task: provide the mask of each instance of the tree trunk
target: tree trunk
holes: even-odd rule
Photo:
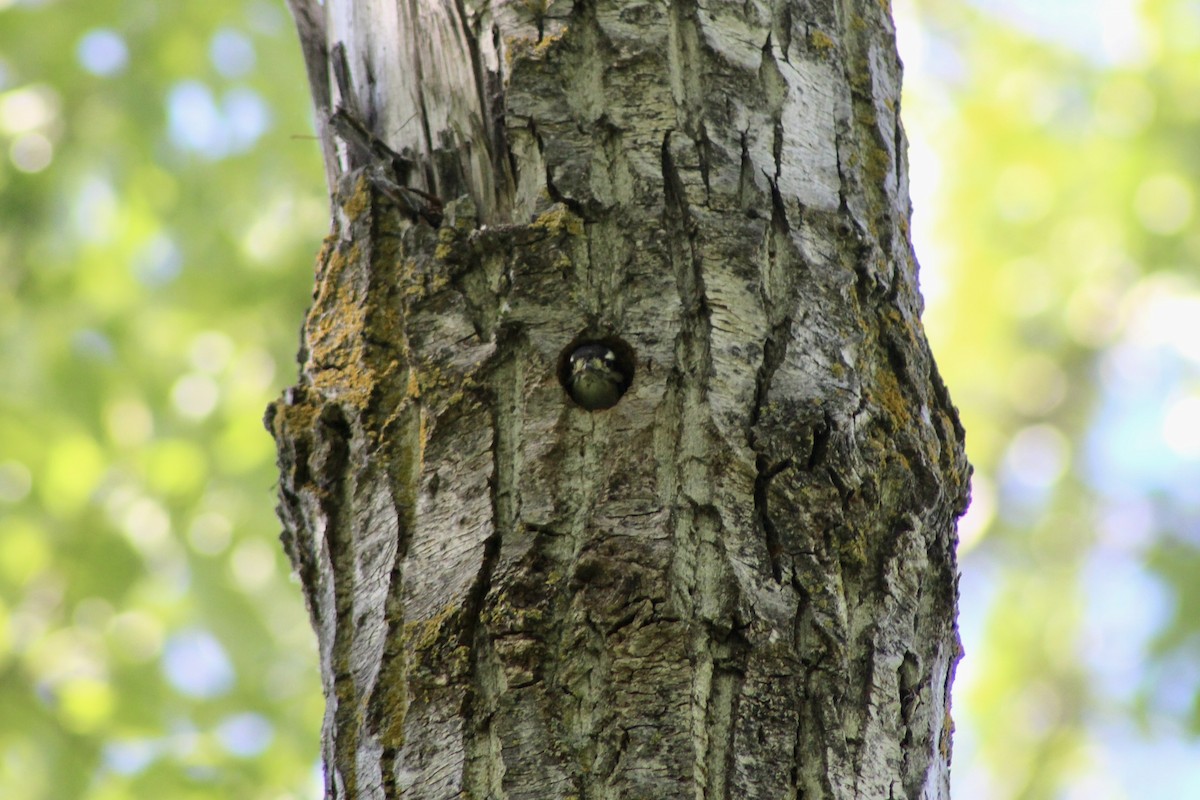
[[[954,519],[965,507],[969,474],[960,427],[921,330],[899,103],[900,70],[886,1],[760,0],[738,4],[627,0],[290,0],[306,54],[334,202],[333,229],[318,260],[314,301],[304,329],[301,381],[267,413],[280,453],[283,533],[318,635],[327,706],[323,735],[327,798],[700,798],[947,798],[950,754],[949,685],[958,656]],[[563,391],[572,349],[590,341],[612,349],[633,383],[613,408],[588,412]]]

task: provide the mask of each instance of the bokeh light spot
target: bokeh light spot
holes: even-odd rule
[[[276,367],[275,360],[269,352],[259,347],[253,347],[245,350],[236,361],[232,370],[232,377],[235,388],[250,400],[256,403],[261,399],[259,395],[269,390],[275,377]]]
[[[49,166],[53,158],[53,145],[47,137],[40,133],[27,133],[14,140],[10,147],[10,159],[15,168],[24,173],[39,173]]]
[[[98,175],[94,175],[84,178],[74,196],[70,215],[76,231],[84,241],[96,243],[104,242],[113,238],[117,228],[119,205],[117,194],[108,180]]]
[[[202,447],[192,440],[179,438],[159,440],[146,451],[146,483],[154,492],[169,496],[182,496],[196,491],[208,478],[208,460]]]
[[[1020,484],[1032,489],[1046,489],[1055,484],[1064,474],[1069,463],[1070,449],[1069,442],[1059,429],[1047,423],[1028,427],[1020,431],[1013,437],[1005,456],[1005,465],[1008,475]]]
[[[192,365],[196,370],[212,375],[219,373],[228,363],[234,351],[233,341],[225,334],[219,331],[206,331],[197,335],[192,339],[189,351],[189,358]]]
[[[1129,295],[1127,302],[1129,306],[1128,338],[1141,347],[1167,346],[1194,364],[1200,364],[1200,294],[1196,293],[1191,283],[1166,277],[1155,276],[1140,281]]]
[[[30,521],[11,517],[4,520],[3,534],[0,538],[0,574],[10,583],[17,586],[22,586],[42,572],[50,562],[51,554],[48,535],[45,531]]]
[[[229,90],[223,97],[221,109],[229,135],[229,147],[232,152],[242,152],[250,148],[266,132],[270,124],[270,114],[266,104],[258,93],[248,88],[240,87]]]
[[[95,678],[81,677],[62,682],[57,688],[60,716],[65,726],[76,733],[85,734],[94,731],[107,721],[115,708],[115,694],[109,682]]]
[[[0,133],[15,135],[29,133],[47,126],[56,119],[59,113],[60,102],[57,93],[47,85],[37,84],[19,88],[0,94]]]
[[[145,556],[152,557],[162,552],[168,543],[170,530],[170,516],[161,504],[150,498],[143,497],[130,503],[122,515],[121,526],[129,541]]]
[[[176,278],[182,269],[183,253],[170,235],[160,231],[149,237],[145,243],[140,247],[132,260],[132,270],[137,279],[144,285],[154,287],[166,285]]]
[[[1068,297],[1063,318],[1068,334],[1076,341],[1083,345],[1094,348],[1100,348],[1111,343],[1118,333],[1122,321],[1121,304],[1122,294],[1112,283],[1093,280],[1079,285]]]
[[[202,420],[211,414],[215,409],[220,397],[219,389],[215,381],[208,375],[193,373],[189,373],[178,379],[173,386],[171,392],[172,403],[181,416],[194,420]]]
[[[143,771],[157,758],[160,748],[154,741],[146,739],[126,739],[106,742],[103,753],[103,762],[107,768],[120,775],[134,775]]]
[[[149,408],[144,402],[134,399],[124,399],[111,402],[105,408],[104,418],[106,429],[111,440],[117,445],[131,448],[145,444],[154,433],[154,423],[153,416]]]
[[[232,536],[232,525],[226,516],[217,512],[206,512],[196,516],[188,530],[188,540],[194,550],[202,554],[211,556],[219,554],[227,548]]]
[[[275,549],[262,540],[254,539],[240,544],[233,553],[230,562],[230,568],[237,583],[245,590],[251,592],[259,590],[269,583],[276,570]]]
[[[178,632],[168,638],[163,655],[163,669],[168,682],[181,693],[190,697],[211,698],[228,692],[234,684],[234,671],[225,651],[216,638],[206,631],[193,629]]]
[[[240,32],[228,28],[218,31],[212,38],[209,49],[209,56],[213,65],[220,74],[228,78],[240,77],[253,69],[256,61],[256,53],[253,44],[249,38]]]
[[[1096,530],[1103,545],[1115,551],[1131,553],[1139,551],[1151,541],[1156,530],[1157,522],[1153,506],[1144,496],[1134,496],[1118,500],[1111,501],[1099,509]]]
[[[123,71],[128,62],[128,49],[123,38],[110,29],[95,29],[82,36],[76,48],[76,56],[81,65],[90,73],[105,77],[118,74]]]
[[[216,735],[221,744],[229,753],[242,758],[250,758],[262,753],[270,744],[274,736],[274,729],[270,722],[260,714],[243,713],[227,717],[217,726]]]
[[[46,503],[46,507],[64,516],[78,511],[89,498],[106,467],[107,461],[102,451],[92,439],[83,435],[70,435],[60,439],[49,446],[39,493]]]
[[[197,81],[182,81],[170,90],[167,100],[168,118],[168,132],[171,140],[179,149],[187,151],[198,151],[214,157],[224,154],[220,115],[210,88]]]
[[[115,353],[111,339],[102,332],[93,328],[82,328],[74,332],[71,338],[71,348],[74,354],[82,359],[94,361],[108,361],[112,359]]]
[[[1176,454],[1184,458],[1200,458],[1200,394],[1189,394],[1170,400],[1165,412],[1162,425],[1162,440],[1166,447]]]
[[[1037,353],[1024,356],[1013,364],[1007,386],[1009,401],[1013,408],[1028,416],[1041,416],[1047,414],[1059,406],[1066,396],[1068,383],[1065,373],[1053,359],[1043,354]]]
[[[249,149],[269,127],[270,115],[267,105],[258,93],[246,87],[236,87],[225,93],[219,105],[211,89],[204,84],[194,80],[177,83],[168,94],[168,133],[172,142],[182,150],[200,153],[210,158],[216,159]]]
[[[110,621],[107,627],[107,632],[112,644],[111,651],[123,660],[132,663],[144,663],[158,656],[162,649],[164,636],[163,625],[158,619],[143,611],[129,610],[117,614]]]

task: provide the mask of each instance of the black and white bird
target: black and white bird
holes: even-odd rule
[[[569,355],[568,392],[576,404],[590,412],[610,408],[617,403],[628,387],[628,377],[620,370],[617,357],[612,349],[602,343],[583,344]]]

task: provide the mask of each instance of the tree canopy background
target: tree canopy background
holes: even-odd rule
[[[328,211],[303,68],[287,12],[277,1],[0,0],[0,710],[0,795],[28,798],[315,797],[321,703],[312,633],[276,538],[273,445],[259,423],[265,404],[292,380],[299,328]],[[1200,343],[1200,230],[1195,217],[1200,159],[1200,7],[1187,0],[1029,2],[910,0],[896,9],[907,71],[906,122],[912,149],[916,239],[933,348],[968,431],[976,500],[961,529],[964,658],[955,688],[955,794],[970,799],[1200,797]]]

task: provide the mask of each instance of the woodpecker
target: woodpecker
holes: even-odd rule
[[[616,404],[628,387],[628,379],[619,368],[616,355],[612,349],[602,344],[593,343],[583,345],[574,350],[569,358],[568,392],[576,404],[590,412],[610,408]]]

